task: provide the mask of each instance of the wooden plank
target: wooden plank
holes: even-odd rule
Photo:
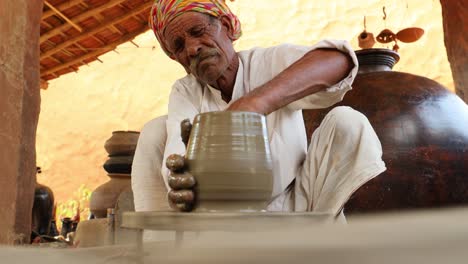
[[[119,4],[125,0],[112,0],[107,3],[97,7],[87,12],[85,12],[72,18],[71,17],[71,21],[77,23],[81,21],[97,14],[103,11]],[[47,32],[46,32],[40,36],[40,42],[41,42],[50,38],[69,28],[69,24],[63,24],[59,26]]]
[[[262,212],[258,211],[252,212],[219,212],[214,213],[208,212],[183,213],[170,211],[151,211],[147,212],[125,212],[122,214],[121,227],[136,229],[158,230],[171,231],[211,231],[215,230],[220,231],[262,231],[279,230],[286,225],[295,226],[309,226],[329,224],[335,222],[335,215],[331,213],[309,212]],[[261,223],[261,225],[250,226],[254,222]]]
[[[105,22],[101,25],[90,30],[71,38],[66,41],[47,51],[41,54],[40,59],[44,59],[57,52],[73,44],[91,36],[105,29],[111,25],[116,24],[129,18],[139,13],[144,11],[146,9],[151,7],[152,1],[145,3],[138,7],[127,13],[123,16],[112,19]]]
[[[148,27],[143,27],[142,30],[139,30],[126,35],[122,36],[119,41],[111,43],[108,45],[97,50],[83,55],[75,58],[72,60],[63,64],[58,65],[42,72],[41,71],[41,76],[45,76],[52,73],[56,72],[69,67],[80,62],[85,60],[89,58],[96,57],[112,50],[117,46],[124,43],[129,41],[135,38],[135,37],[148,30]]]

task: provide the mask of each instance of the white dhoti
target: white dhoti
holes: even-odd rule
[[[365,116],[349,107],[336,107],[327,114],[321,124],[313,133],[306,157],[293,184],[270,203],[268,210],[274,211],[311,211],[331,213],[338,215],[349,198],[358,188],[371,179],[383,172],[386,168],[382,158],[382,148],[379,140],[368,120]],[[132,168],[132,187],[134,192],[135,206],[136,211],[163,210],[169,209],[166,197],[167,188],[164,183],[161,171],[166,133],[165,122],[166,116],[150,121],[141,132]]]
[[[336,107],[329,112],[313,134],[306,158],[293,184],[270,204],[268,209],[272,211],[310,211],[339,214],[351,195],[362,185],[387,169],[382,159],[382,148],[379,140],[368,120],[363,114],[348,107]]]

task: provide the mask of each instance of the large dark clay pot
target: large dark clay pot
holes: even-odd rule
[[[323,118],[333,107],[341,105],[350,106],[366,115],[378,135],[383,147],[383,158],[387,167],[386,171],[357,190],[345,206],[345,212],[349,213],[382,211],[389,210],[448,206],[468,203],[468,106],[458,97],[436,82],[420,76],[399,72],[385,71],[374,71],[367,69],[367,73],[360,73],[355,80],[352,90],[346,94],[343,101],[328,109],[312,110],[304,110],[304,118],[309,139],[312,133],[319,125]]]
[[[54,196],[52,190],[48,187],[44,185],[37,183],[35,189],[34,200],[32,212],[32,226],[33,231],[40,235],[49,235],[51,223],[53,219],[54,200]]]

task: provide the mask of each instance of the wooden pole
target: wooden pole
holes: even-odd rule
[[[455,86],[456,93],[468,104],[468,43],[467,39],[468,29],[468,5],[466,1],[440,0],[442,10],[444,33],[444,39],[448,58],[451,68]]]
[[[40,108],[39,49],[39,41],[41,14],[43,7],[43,1],[20,0],[6,1],[0,1],[0,29],[1,33],[0,52],[0,159],[1,174],[0,179],[0,244],[20,244],[29,242],[31,234],[32,211],[36,178],[36,132]],[[2,263],[10,262],[2,257]],[[8,2],[5,9],[4,2]]]

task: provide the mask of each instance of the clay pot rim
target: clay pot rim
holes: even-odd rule
[[[135,131],[129,130],[128,131],[122,130],[115,130],[117,131],[113,131],[112,134],[127,133],[140,134],[140,133],[139,131]]]
[[[231,115],[229,116],[244,114],[254,115],[262,117],[264,117],[265,116],[259,113],[247,111],[212,111],[210,112],[206,112],[198,114],[197,114],[195,118],[198,116],[211,115]]]
[[[387,55],[388,55],[394,58],[395,60],[395,65],[400,59],[400,54],[390,49],[382,48],[369,48],[371,49],[366,49],[356,50],[355,53],[357,56],[361,55],[361,56],[378,54]]]

